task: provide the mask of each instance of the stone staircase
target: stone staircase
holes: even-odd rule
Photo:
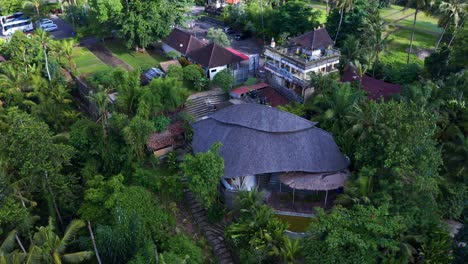
[[[185,199],[197,224],[202,232],[206,238],[210,246],[211,246],[219,264],[233,264],[235,263],[233,259],[232,254],[225,240],[224,235],[224,227],[219,224],[212,224],[208,221],[205,209],[201,205],[200,203],[196,201],[191,192],[187,189],[185,189],[184,192]]]
[[[187,100],[185,104],[185,109],[188,113],[192,115],[195,120],[198,120],[216,111],[216,105],[220,103],[224,102],[228,100],[227,96],[224,91],[220,90],[221,89],[211,90],[212,91],[203,92],[191,95]]]

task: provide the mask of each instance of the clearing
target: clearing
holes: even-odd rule
[[[116,56],[123,61],[135,69],[140,69],[143,71],[153,67],[158,67],[160,62],[168,60],[166,57],[150,50],[148,50],[141,52],[133,51],[126,48],[122,43],[117,40],[109,40],[105,42],[106,47]]]
[[[86,76],[101,71],[108,69],[109,67],[100,60],[92,53],[86,48],[82,47],[75,47],[73,51],[73,58],[76,64],[77,68],[77,74]]]

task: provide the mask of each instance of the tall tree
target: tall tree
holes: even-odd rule
[[[443,14],[440,19],[439,24],[445,24],[443,31],[438,40],[435,49],[437,50],[449,25],[453,22],[455,30],[459,27],[460,20],[465,17],[468,10],[468,5],[465,1],[455,0],[449,0],[446,2],[441,2],[439,6],[439,11]]]
[[[47,72],[47,76],[50,83],[51,79],[52,81],[49,67],[49,62],[47,52],[47,50],[49,46],[50,40],[47,32],[44,31],[40,29],[40,30],[37,31],[35,36],[39,42],[43,52],[45,63],[45,67]]]
[[[189,189],[193,192],[195,197],[202,203],[205,208],[211,207],[215,202],[217,197],[218,187],[221,178],[224,172],[224,162],[223,158],[219,156],[219,151],[221,147],[221,143],[217,143],[210,148],[206,153],[199,153],[194,156],[188,155],[186,156],[184,161],[181,165],[185,176],[189,181]]]
[[[410,0],[406,3],[408,7],[414,6],[415,8],[414,18],[413,23],[411,36],[410,41],[410,46],[408,52],[407,60],[407,64],[409,64],[410,60],[410,56],[412,52],[413,42],[414,38],[414,34],[416,26],[417,16],[418,12],[423,11],[428,11],[431,5],[432,0]]]
[[[39,227],[34,236],[32,245],[30,246],[27,258],[27,263],[38,261],[46,263],[59,264],[63,262],[68,263],[79,263],[89,259],[94,255],[91,251],[85,251],[70,253],[64,253],[68,244],[79,230],[85,226],[85,223],[81,220],[73,220],[67,227],[62,238],[55,233],[54,225],[50,219],[48,226]]]
[[[215,43],[221,46],[225,47],[229,47],[231,44],[229,39],[222,29],[212,28],[210,28],[207,33],[207,38],[211,40]]]
[[[336,43],[341,27],[341,26],[343,19],[344,13],[349,11],[353,9],[353,1],[355,0],[336,0],[335,4],[335,8],[339,9],[340,14],[340,18],[336,34],[334,40],[335,44]]]

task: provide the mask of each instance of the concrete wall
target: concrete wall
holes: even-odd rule
[[[207,77],[211,80],[213,80],[214,76],[219,72],[227,68],[226,64],[225,66],[222,66],[208,69],[207,72]]]

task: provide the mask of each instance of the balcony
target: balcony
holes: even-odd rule
[[[277,66],[270,62],[265,62],[265,69],[279,76],[292,83],[294,83],[302,87],[307,87],[308,85],[308,81],[301,78],[291,73],[285,69]]]
[[[271,52],[271,57],[275,57],[280,56],[281,60],[294,66],[304,71],[319,67],[325,64],[332,63],[340,59],[340,51],[335,49],[326,50],[324,55],[320,56],[309,55],[303,54],[297,54],[296,51],[298,49],[289,47],[290,48],[284,47],[273,48],[266,45],[265,55],[268,56]]]

